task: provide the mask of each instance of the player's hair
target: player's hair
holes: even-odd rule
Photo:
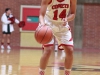
[[[5,11],[6,12],[9,10],[11,10],[11,8],[6,8]]]

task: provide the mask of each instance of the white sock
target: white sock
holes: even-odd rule
[[[71,69],[64,69],[67,71],[71,71]]]
[[[39,75],[44,75],[45,74],[45,70],[39,68]]]
[[[70,75],[71,69],[65,69],[65,75]]]

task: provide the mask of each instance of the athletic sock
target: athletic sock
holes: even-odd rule
[[[39,68],[39,75],[44,75],[45,73],[45,71]]]
[[[3,45],[5,44],[1,42],[1,45]]]
[[[71,69],[65,69],[65,75],[70,75]]]
[[[10,45],[10,43],[7,43],[7,45]]]

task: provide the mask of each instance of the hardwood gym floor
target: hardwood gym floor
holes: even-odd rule
[[[15,49],[11,50],[0,50],[0,75],[38,75],[39,61],[40,58],[42,54],[42,50],[38,50],[26,49]],[[100,75],[100,51],[98,50],[75,50],[74,53],[74,62],[71,75]],[[53,51],[49,61],[49,63],[46,70],[46,74],[44,75],[64,75],[64,64],[63,64],[65,53],[64,55],[64,51],[60,51],[56,52]]]

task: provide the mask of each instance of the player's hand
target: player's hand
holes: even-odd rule
[[[44,23],[40,23],[41,26],[47,25]]]
[[[63,26],[66,26],[67,22],[68,22],[67,19],[68,18],[63,18],[62,20],[63,22]]]
[[[47,24],[43,23],[39,23],[38,28],[40,28],[45,25]]]
[[[39,26],[43,26],[46,25],[44,21],[41,21],[39,24]]]

